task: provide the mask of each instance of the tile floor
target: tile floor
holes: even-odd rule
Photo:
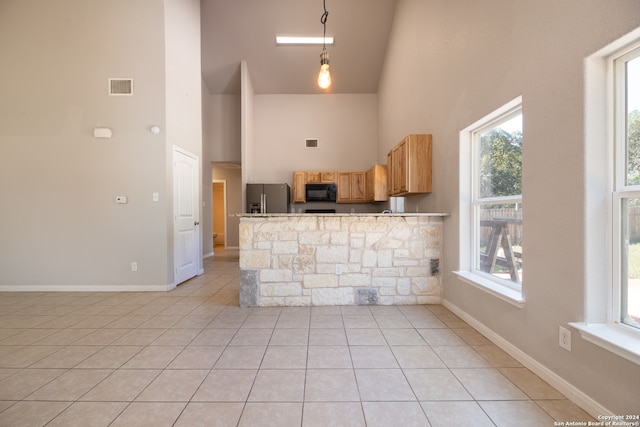
[[[593,421],[591,417],[442,306],[421,306],[238,308],[238,252],[221,250],[205,261],[205,273],[167,293],[0,293],[0,426],[335,426],[553,426],[555,421]]]

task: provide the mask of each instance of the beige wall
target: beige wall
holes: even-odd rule
[[[360,95],[356,94],[325,94],[321,95],[255,95],[255,142],[253,150],[253,168],[248,174],[248,182],[288,183],[292,186],[292,171],[297,170],[321,170],[364,171],[370,168],[376,161],[377,133],[377,96],[373,94]],[[318,138],[318,148],[305,148],[305,138]]]
[[[211,146],[210,161],[219,162],[229,162],[238,163],[241,161],[240,138],[240,99],[239,95],[206,95],[208,104],[204,117],[204,125],[209,138],[205,141]]]
[[[164,25],[163,2],[157,0],[101,2],[88,2],[72,0],[25,2],[18,0],[0,1],[0,49],[3,65],[0,69],[0,145],[4,151],[0,158],[0,194],[11,202],[3,203],[0,237],[0,285],[24,288],[31,286],[61,287],[96,286],[167,286],[166,219],[167,195],[165,136],[149,133],[149,125],[165,126]],[[109,77],[134,78],[133,97],[107,97],[107,81]],[[94,139],[91,133],[96,126],[110,127],[113,131],[112,139]],[[126,205],[115,205],[115,195],[126,195],[129,201]],[[160,192],[160,203],[152,203],[152,192]],[[139,262],[138,273],[131,273],[131,261]],[[140,22],[145,22],[144,31],[140,31]]]
[[[0,145],[4,151],[0,158],[0,193],[8,202],[3,202],[0,232],[0,289],[32,289],[167,289],[173,282],[171,263],[171,173],[168,167],[168,132],[183,141],[186,132],[173,126],[172,112],[167,111],[167,79],[185,79],[182,73],[165,75],[165,38],[180,32],[182,41],[199,32],[199,16],[187,15],[189,31],[173,31],[186,23],[184,13],[174,14],[165,23],[165,4],[170,11],[178,3],[158,0],[91,2],[75,0],[45,1],[4,0],[0,4],[0,50],[3,58],[0,73]],[[108,77],[134,78],[134,97],[107,96]],[[114,133],[111,139],[93,138],[94,127],[110,127]],[[185,148],[199,152],[197,134]],[[117,195],[128,196],[128,203],[123,205],[114,203]],[[148,131],[153,124],[162,129],[158,136]],[[138,272],[131,272],[131,262],[138,262]],[[153,192],[159,193],[159,202],[152,202]],[[166,24],[174,29],[165,34]]]
[[[166,52],[165,59],[166,81],[166,95],[167,139],[168,145],[175,145],[192,153],[201,158],[202,154],[202,106],[200,34],[200,0],[165,0],[165,34]]]
[[[584,170],[584,61],[587,56],[640,25],[640,9],[636,0],[551,1],[435,1],[399,0],[379,91],[379,160],[405,134],[412,132],[432,132],[434,144],[434,194],[409,199],[407,211],[420,204],[421,211],[452,212],[452,217],[445,220],[444,295],[446,300],[613,413],[637,413],[640,388],[640,369],[637,365],[583,341],[573,329],[573,351],[569,353],[558,346],[558,326],[583,319],[585,294],[584,177],[589,172]],[[459,131],[518,95],[523,96],[524,130],[523,166],[525,306],[519,309],[462,282],[450,272],[458,268],[458,157]]]

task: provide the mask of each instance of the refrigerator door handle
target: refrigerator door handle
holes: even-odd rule
[[[261,213],[267,213],[266,198],[266,194],[262,193],[264,194],[261,194]]]

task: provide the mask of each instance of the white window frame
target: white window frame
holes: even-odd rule
[[[585,311],[583,321],[569,323],[579,331],[582,338],[628,360],[640,365],[640,331],[619,321],[621,312],[622,232],[621,202],[623,198],[640,196],[640,186],[619,185],[625,182],[626,166],[625,118],[620,112],[626,112],[625,98],[620,96],[626,93],[626,86],[620,84],[620,69],[616,70],[616,59],[624,57],[628,52],[640,47],[640,27],[587,58],[585,62],[585,155],[587,167],[585,185],[585,240],[586,244],[585,283]],[[620,139],[624,145],[620,149]]]
[[[479,206],[486,203],[501,203],[522,202],[522,195],[517,196],[477,199],[479,185],[478,181],[477,160],[479,150],[476,146],[475,136],[494,127],[498,124],[504,122],[522,113],[522,96],[519,96],[464,129],[460,133],[460,186],[459,190],[460,200],[459,269],[453,272],[465,282],[494,296],[518,307],[522,307],[525,301],[521,286],[509,280],[503,280],[493,275],[480,270],[476,264],[479,246],[479,228],[476,224],[479,213]]]
[[[633,198],[640,198],[640,185],[630,185],[626,183],[627,177],[626,138],[627,92],[625,63],[631,59],[640,58],[640,40],[616,55],[610,58],[610,68],[612,72],[613,99],[614,105],[611,119],[613,124],[613,146],[615,162],[615,170],[612,213],[613,259],[613,275],[611,321],[625,328],[629,328],[629,332],[638,333],[640,339],[640,329],[629,326],[621,322],[622,312],[622,290],[624,278],[622,276],[624,257],[622,250],[622,200]]]

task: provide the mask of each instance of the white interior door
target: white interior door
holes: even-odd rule
[[[197,275],[199,270],[199,220],[198,197],[199,170],[197,157],[178,149],[174,147],[174,167],[173,171],[174,197],[174,249],[175,285],[181,283]]]

